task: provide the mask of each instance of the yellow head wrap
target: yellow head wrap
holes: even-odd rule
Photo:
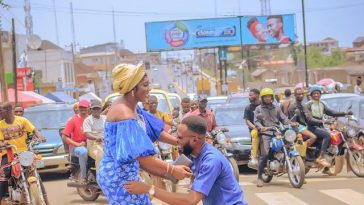
[[[132,64],[118,64],[112,71],[112,76],[114,81],[113,84],[113,90],[122,94],[125,94],[131,91],[143,78],[145,74],[145,69],[144,64],[139,64],[136,66]]]

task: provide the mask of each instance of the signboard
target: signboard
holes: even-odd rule
[[[240,20],[237,16],[232,18],[219,18],[209,19],[187,20],[183,20],[159,22],[151,22],[145,24],[147,49],[149,52],[154,51],[188,49],[208,47],[231,46],[240,45],[241,41],[240,34],[241,36],[240,27]]]
[[[256,44],[284,44],[291,43],[296,41],[295,26],[295,17],[292,13],[288,15],[282,15],[262,16],[258,16],[242,17],[241,21],[242,25],[242,38],[243,44],[247,45]]]
[[[219,55],[219,59],[222,60],[227,60],[227,49],[225,48],[219,48],[219,52],[218,50]]]

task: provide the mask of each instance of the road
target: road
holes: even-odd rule
[[[315,173],[315,170],[311,170],[307,177],[307,184],[304,184],[301,189],[292,188],[286,175],[278,178],[274,178],[270,184],[265,184],[264,188],[256,188],[255,183],[256,177],[255,173],[245,168],[240,170],[240,184],[244,191],[244,194],[249,204],[260,205],[305,205],[309,204],[316,205],[322,204],[339,205],[343,205],[347,204],[352,205],[362,205],[364,201],[364,179],[356,177],[351,173],[346,173],[345,171],[339,175],[334,177],[329,177],[319,173]],[[68,175],[64,174],[46,174],[41,176],[43,180],[52,205],[79,204],[107,204],[106,198],[102,196],[94,202],[86,202],[81,199],[74,188],[67,188],[66,184]],[[154,200],[154,205],[160,205],[161,203]]]

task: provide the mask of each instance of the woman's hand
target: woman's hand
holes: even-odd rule
[[[190,168],[186,166],[182,165],[175,165],[173,170],[172,174],[176,179],[181,180],[185,178],[188,178],[192,176],[192,172]]]
[[[143,182],[137,181],[129,181],[124,184],[124,187],[129,193],[134,194],[143,194],[148,193],[151,187],[151,186]]]

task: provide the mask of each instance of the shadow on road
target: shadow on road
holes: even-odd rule
[[[249,175],[253,175],[257,174],[257,171],[253,169],[251,169],[246,165],[242,165],[240,166],[239,167],[239,172],[240,174]]]
[[[70,173],[42,173],[44,174],[40,174],[42,181],[48,181],[61,180],[68,179],[70,175]]]

